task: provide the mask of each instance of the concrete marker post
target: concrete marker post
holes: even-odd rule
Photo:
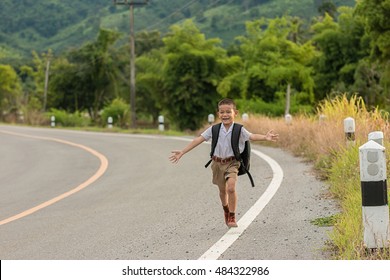
[[[347,145],[353,143],[351,144],[355,144],[355,121],[353,118],[349,117],[348,117],[344,119],[344,131],[347,143]]]
[[[390,233],[389,224],[389,211],[387,193],[387,174],[385,152],[385,148],[373,140],[370,140],[359,148],[360,171],[362,199],[362,215],[364,230],[364,244],[370,249],[375,249],[389,246]]]
[[[160,115],[158,118],[159,125],[158,129],[160,130],[158,131],[164,131],[165,129],[164,120],[164,116]]]
[[[18,116],[18,120],[16,120],[20,123],[24,123],[24,115],[23,111],[18,111],[17,116]]]
[[[110,115],[107,120],[109,130],[110,129],[114,128],[113,127],[113,119]]]
[[[210,126],[212,123],[214,123],[215,119],[215,116],[213,114],[209,114],[208,117],[208,122]]]
[[[287,125],[291,125],[292,123],[292,116],[290,114],[286,114],[285,117],[285,121]]]
[[[55,116],[51,116],[51,127],[55,127],[56,123],[55,125]]]
[[[383,146],[383,140],[384,136],[383,132],[379,131],[373,131],[375,132],[370,132],[368,135],[368,140],[372,140]]]
[[[325,123],[327,118],[326,115],[322,114],[319,116],[319,122],[320,124],[324,124]]]

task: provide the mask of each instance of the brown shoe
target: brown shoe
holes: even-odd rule
[[[229,228],[234,227],[238,227],[237,222],[236,224],[235,213],[229,213],[227,225]]]
[[[223,206],[224,214],[225,222],[226,226],[228,222],[229,212],[228,206]]]
[[[225,224],[228,225],[229,212],[224,211]]]

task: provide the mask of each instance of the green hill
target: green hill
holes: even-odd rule
[[[52,48],[56,54],[70,48],[80,46],[85,42],[95,38],[100,27],[118,30],[126,35],[129,33],[129,11],[127,7],[122,5],[115,6],[111,0],[82,0],[78,1],[70,0],[1,0],[0,5],[0,59],[4,60],[23,57],[29,55],[33,49],[39,52]],[[148,5],[135,8],[135,32],[157,30],[164,34],[172,24],[178,23],[188,18],[193,18],[201,30],[209,37],[220,37],[225,45],[229,45],[234,38],[244,32],[246,21],[262,17],[267,17],[271,18],[287,14],[300,17],[307,21],[318,14],[318,7],[329,0],[149,0]],[[333,0],[334,5],[354,5],[356,0]],[[144,2],[140,0],[132,0],[136,2]]]

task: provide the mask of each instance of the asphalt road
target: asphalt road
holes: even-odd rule
[[[234,242],[218,255],[218,259],[262,260],[305,260],[330,258],[322,250],[331,228],[316,227],[309,222],[316,218],[328,216],[338,211],[334,201],[324,198],[326,187],[323,182],[316,180],[310,165],[280,149],[254,145],[254,149],[267,155],[275,161],[283,173],[276,192],[247,226],[243,227],[243,218],[263,196],[277,175],[266,160],[256,155],[252,156],[251,171],[257,186],[252,188],[246,175],[239,177],[238,190],[238,222],[243,232],[237,233],[228,230],[224,221],[217,188],[211,183],[211,170],[204,168],[210,148],[209,144],[203,144],[182,158],[178,165],[171,164],[168,159],[171,150],[183,148],[191,138],[184,138],[106,133],[91,133],[52,129],[0,126],[0,259],[22,260],[26,259],[123,260],[175,260],[198,259],[206,253],[216,244],[235,234]]]

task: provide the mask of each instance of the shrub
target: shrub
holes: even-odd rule
[[[130,112],[129,105],[125,103],[122,99],[118,98],[112,101],[109,105],[104,108],[102,114],[101,113],[102,119],[102,124],[103,126],[107,125],[108,120],[108,116],[113,118],[113,124],[115,124],[123,128],[127,126],[128,121],[130,117]]]
[[[51,109],[47,114],[46,114],[49,119],[53,116],[55,117],[55,121],[56,125],[58,125],[66,127],[81,127],[88,126],[90,123],[90,119],[87,117],[83,116],[80,112],[70,113],[69,113],[64,110]]]
[[[245,113],[260,114],[270,116],[283,116],[285,112],[285,100],[279,100],[273,103],[268,103],[264,101],[260,98],[253,98],[251,100],[247,100],[241,99],[235,101],[241,113],[247,112]],[[291,98],[291,104],[289,112],[291,114],[311,112],[313,110],[311,105],[304,105],[300,104],[297,100],[297,96]]]

